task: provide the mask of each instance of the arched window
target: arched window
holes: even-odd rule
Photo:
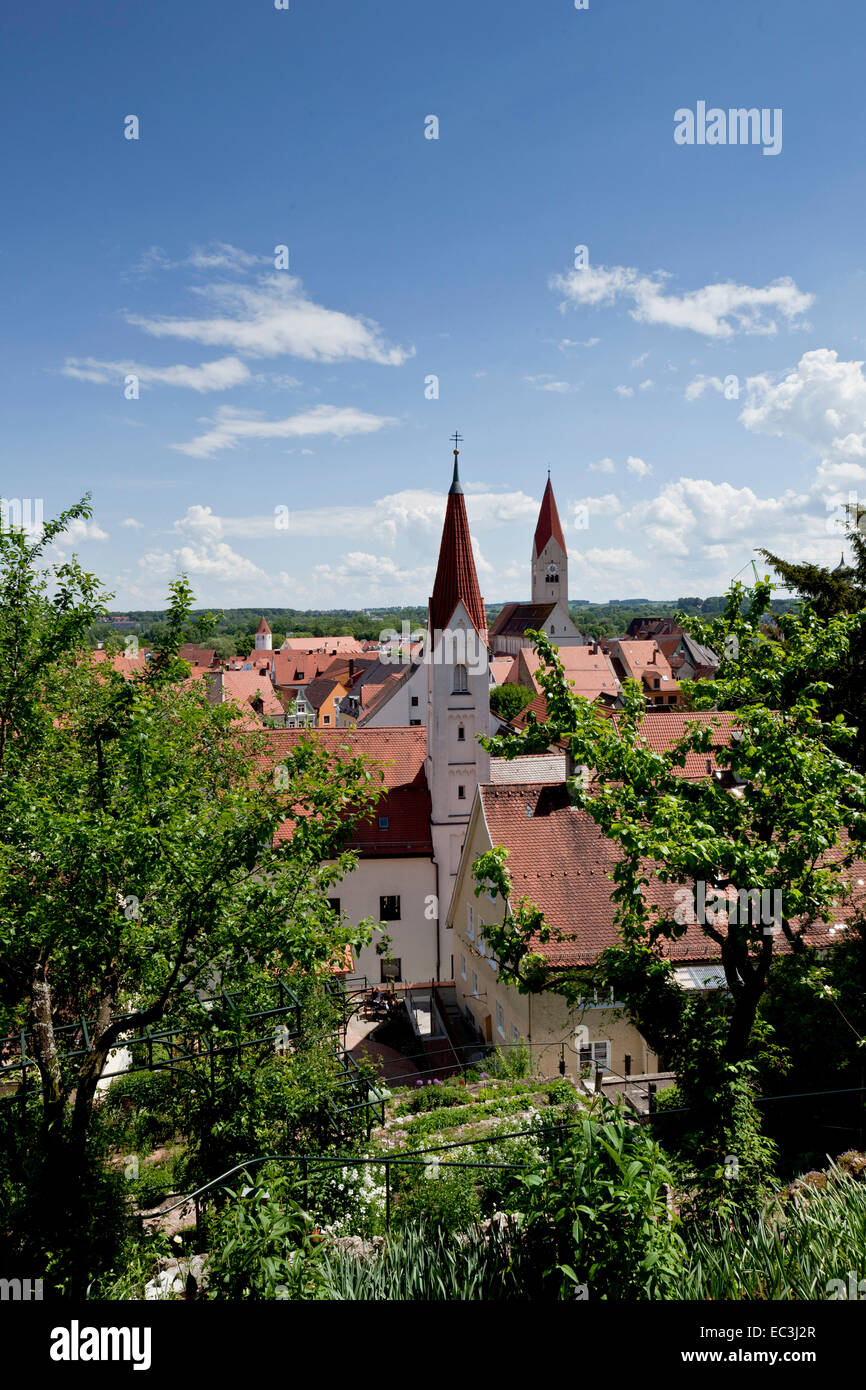
[[[454,669],[454,682],[453,693],[468,693],[468,680],[467,669],[464,664],[457,664]]]
[[[546,583],[558,583],[559,581],[558,567],[555,563],[551,563],[547,569],[545,580]]]

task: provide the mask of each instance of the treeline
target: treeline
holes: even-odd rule
[[[405,621],[412,632],[426,627],[427,611],[425,607],[389,607],[361,609],[305,610],[267,607],[255,608],[236,608],[213,614],[203,609],[192,612],[189,639],[215,648],[222,657],[248,654],[262,616],[266,619],[273,633],[275,648],[287,637],[351,635],[358,640],[376,640],[386,628],[400,632]],[[570,615],[580,631],[595,639],[622,635],[634,617],[649,615],[674,616],[678,611],[708,617],[722,612],[725,603],[722,596],[706,598],[688,597],[665,601],[642,599],[612,600],[605,604],[579,601],[570,605]],[[165,613],[161,610],[132,610],[124,614],[107,614],[107,620],[94,625],[89,636],[93,645],[106,641],[111,634],[133,633],[156,646],[165,635]],[[793,606],[793,600],[773,600],[773,611],[782,612]],[[487,604],[487,615],[491,623],[504,605]],[[116,620],[123,615],[129,621],[121,623]]]

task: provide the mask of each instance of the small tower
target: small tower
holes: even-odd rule
[[[263,617],[256,631],[255,638],[255,651],[272,651],[272,634],[268,624],[264,617]]]
[[[475,737],[489,734],[489,660],[487,623],[473,556],[464,496],[458,475],[459,435],[454,435],[454,474],[448,497],[436,577],[429,605],[429,624],[424,656],[427,668],[427,749],[426,772],[431,798],[431,830],[438,881],[439,915],[439,978],[450,978],[453,972],[451,935],[445,925],[463,843],[478,783],[489,781],[490,769],[489,756]]]
[[[541,505],[532,548],[532,576],[531,599],[532,603],[553,603],[560,602],[567,615],[568,608],[568,561],[566,544],[548,470],[548,478]]]

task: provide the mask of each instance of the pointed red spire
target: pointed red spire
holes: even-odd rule
[[[256,630],[257,634],[271,633],[271,630],[265,618],[263,616]]]
[[[540,554],[552,536],[565,552],[567,548],[557,509],[549,473],[548,478],[540,509],[534,540],[536,556]]]
[[[462,601],[474,626],[486,643],[487,637],[487,622],[474,562],[464,496],[458,473],[458,451],[455,447],[453,481],[449,492],[437,570],[432,596],[429,601],[430,633],[447,628],[458,602]]]

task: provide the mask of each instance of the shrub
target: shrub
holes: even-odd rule
[[[467,1101],[467,1094],[465,1089],[456,1086],[438,1085],[431,1084],[418,1089],[416,1093],[412,1095],[405,1108],[406,1112],[415,1113],[433,1110],[440,1108],[458,1105],[465,1105]]]
[[[294,1197],[289,1179],[275,1175],[261,1175],[256,1185],[226,1192],[227,1201],[208,1221],[210,1250],[207,1273],[208,1294],[213,1298],[231,1300],[298,1298],[308,1294],[313,1284],[318,1245],[314,1238],[313,1222]]]
[[[605,1101],[579,1127],[547,1135],[542,1144],[546,1159],[543,1171],[524,1176],[527,1221],[526,1236],[533,1265],[539,1272],[542,1289],[560,1298],[573,1296],[574,1285],[587,1285],[590,1298],[650,1298],[662,1296],[662,1290],[674,1287],[683,1262],[685,1248],[669,1215],[666,1200],[670,1176],[660,1150],[646,1129],[628,1119],[622,1108]]]
[[[575,1087],[569,1080],[563,1078],[550,1083],[546,1088],[549,1105],[556,1105],[572,1103],[576,1100],[577,1093]]]
[[[427,1165],[401,1169],[397,1180],[399,1199],[395,1206],[397,1221],[400,1228],[419,1221],[435,1231],[466,1231],[480,1213],[480,1204],[474,1178],[474,1170],[455,1168],[446,1162],[441,1162],[434,1156]]]

